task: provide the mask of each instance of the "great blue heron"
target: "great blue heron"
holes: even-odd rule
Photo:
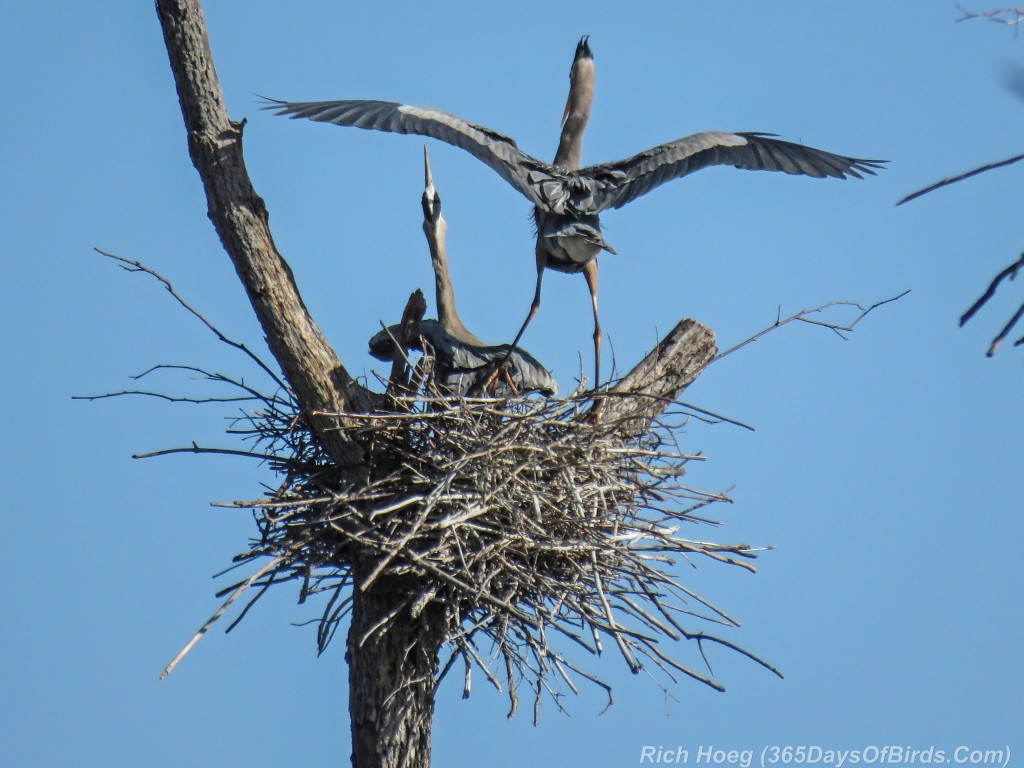
[[[736,133],[710,131],[698,133],[654,147],[624,160],[579,168],[583,132],[588,120],[594,85],[593,55],[586,36],[579,40],[570,73],[570,86],[558,153],[552,165],[523,153],[512,139],[439,109],[372,100],[297,102],[272,100],[264,107],[279,115],[388,132],[425,135],[462,148],[486,164],[535,204],[537,281],[531,309],[514,340],[516,346],[539,307],[544,267],[564,272],[583,272],[588,283],[595,317],[595,389],[600,379],[600,327],[597,308],[597,256],[604,250],[615,253],[602,236],[599,214],[609,209],[618,208],[669,181],[717,164],[745,169],[775,171],[818,178],[874,175],[885,161],[852,158],[773,138],[773,134],[756,132]]]
[[[435,279],[435,291],[438,320],[425,319],[420,322],[414,349],[422,350],[421,339],[431,347],[434,357],[434,378],[446,389],[460,396],[471,395],[482,391],[485,383],[493,378],[496,396],[505,396],[534,391],[550,396],[557,392],[557,384],[546,369],[534,358],[523,350],[507,345],[488,345],[473,334],[464,326],[458,314],[448,264],[446,245],[447,224],[441,213],[441,200],[433,183],[427,148],[424,147],[425,186],[422,198],[423,228],[429,247]],[[389,361],[401,353],[395,345],[401,334],[401,325],[394,325],[373,335],[369,343],[370,354],[379,359]],[[499,364],[504,366],[507,376],[491,376]]]

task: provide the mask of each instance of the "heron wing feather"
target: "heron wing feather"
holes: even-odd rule
[[[579,172],[580,177],[588,180],[593,193],[592,213],[620,207],[669,181],[688,175],[706,167],[717,165],[733,166],[741,169],[774,171],[820,178],[862,178],[862,174],[874,175],[884,161],[866,160],[843,156],[806,146],[773,138],[769,133],[733,133],[710,131],[694,134],[647,150],[625,160],[587,167]]]
[[[427,136],[463,149],[490,167],[534,204],[548,205],[540,190],[541,185],[548,184],[557,176],[549,164],[523,153],[513,139],[439,109],[406,105],[395,102],[368,100],[350,100],[307,102],[292,102],[267,99],[264,107],[278,115],[387,132]]]

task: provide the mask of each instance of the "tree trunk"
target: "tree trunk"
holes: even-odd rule
[[[354,569],[355,596],[348,640],[347,658],[349,673],[353,768],[430,768],[430,744],[438,666],[438,653],[446,635],[447,625],[444,607],[433,602],[419,608],[413,604],[413,594],[422,593],[422,585],[411,584],[406,578],[381,576],[365,591],[361,588],[373,564],[357,563]],[[385,632],[378,631],[386,623]]]

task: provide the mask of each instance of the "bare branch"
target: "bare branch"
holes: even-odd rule
[[[977,12],[969,11],[957,3],[956,8],[963,14],[961,18],[957,19],[957,22],[977,18],[985,18],[996,23],[1015,27],[1024,21],[1024,8],[1020,7],[1003,7],[987,11]]]
[[[1024,265],[1024,252],[1020,258],[998,273],[981,296],[960,318],[960,326],[962,326],[974,316],[987,302],[993,298],[1000,283],[1005,279],[1014,280]],[[1024,314],[1024,304],[1012,317],[1002,330],[993,340],[986,354],[990,357],[994,355],[1001,343]],[[1024,338],[1014,344],[1018,345],[1024,343]]]
[[[990,170],[995,169],[1013,164],[1024,158],[1024,153],[1023,153],[1004,160],[984,165],[954,177],[944,179],[927,187],[910,194],[898,201],[896,205],[898,206],[945,186],[950,185]]]
[[[194,443],[191,447],[163,449],[150,452],[133,454],[132,459],[141,459],[181,453],[202,454],[215,454],[258,459],[262,461],[275,461],[277,457],[270,455],[246,451],[222,448],[203,448]]]
[[[166,678],[216,621],[240,595],[262,576],[278,567],[280,559],[269,562],[247,579],[245,583],[237,588],[234,592],[193,636],[165,668],[160,675],[159,680]]]
[[[79,400],[94,401],[104,399],[128,396],[142,396],[151,397],[177,403],[190,403],[197,404],[214,403],[251,402],[260,399],[249,395],[230,397],[202,397],[173,396],[161,392],[142,390],[122,390],[98,395],[75,395],[70,399]]]
[[[138,261],[125,258],[98,248],[93,248],[97,253],[118,262],[122,269],[130,273],[143,273],[152,277],[161,283],[178,304],[196,318],[222,342],[240,351],[248,357],[276,383],[282,389],[288,388],[278,375],[273,371],[255,354],[244,344],[228,338],[201,313],[184,299],[174,288],[169,280],[157,272]]]
[[[1024,315],[1024,304],[1022,304],[1011,317],[994,339],[986,353],[989,357],[993,356],[1002,342]],[[1024,344],[1024,337],[1015,341],[1015,347]]]
[[[994,295],[1000,283],[1005,279],[1014,280],[1024,264],[1024,253],[1019,259],[997,274],[983,294],[960,318],[961,327],[974,316]],[[986,354],[990,357],[994,355],[1001,343],[1024,314],[1024,304],[1022,304],[992,342]],[[1015,342],[1015,346],[1024,344],[1024,337]]]
[[[773,324],[763,329],[747,339],[717,355],[712,362],[719,360],[756,341],[767,334],[792,322],[798,321],[830,329],[842,338],[846,339],[845,333],[852,332],[857,324],[872,311],[877,308],[898,300],[907,295],[911,290],[907,290],[897,295],[877,302],[865,308],[861,304],[851,301],[831,301],[817,307],[804,309],[783,319],[779,316]],[[853,321],[845,324],[814,319],[810,315],[821,313],[831,307],[852,307],[860,311]]]

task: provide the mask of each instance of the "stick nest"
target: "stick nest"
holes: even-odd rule
[[[250,605],[273,583],[299,579],[302,600],[321,591],[329,594],[318,627],[318,649],[325,649],[351,606],[355,561],[371,564],[357,588],[368,589],[382,577],[402,579],[414,617],[429,603],[443,604],[449,625],[447,673],[459,658],[464,662],[464,695],[468,696],[473,667],[511,698],[511,715],[519,705],[516,690],[525,680],[535,695],[535,711],[544,692],[559,703],[563,683],[576,692],[575,678],[587,679],[611,693],[610,687],[554,648],[557,634],[593,655],[613,644],[632,671],[659,671],[673,681],[682,673],[721,690],[719,682],[671,658],[660,646],[663,639],[695,639],[703,656],[705,642],[720,643],[769,666],[731,642],[682,626],[695,619],[736,626],[738,622],[676,580],[671,571],[698,556],[752,570],[752,547],[712,543],[684,536],[698,523],[711,523],[697,512],[727,496],[695,490],[683,482],[686,464],[703,458],[683,452],[675,440],[689,416],[671,409],[641,434],[625,437],[624,423],[589,423],[580,416],[594,402],[579,392],[567,399],[449,400],[438,394],[427,377],[414,395],[393,398],[389,412],[344,416],[348,430],[366,447],[368,472],[356,479],[343,478],[287,401],[268,399],[258,414],[244,416],[245,429],[284,479],[276,491],[259,500],[233,504],[253,508],[259,534],[248,551],[236,557],[238,563],[270,559],[257,573],[220,594],[261,586]],[[374,631],[387,632],[388,621]]]
[[[578,666],[576,658],[613,643],[631,670],[674,679],[683,674],[722,691],[711,677],[703,646],[709,642],[726,646],[779,674],[772,666],[725,639],[684,627],[684,623],[738,626],[738,622],[681,583],[673,571],[701,557],[751,570],[756,551],[746,544],[717,544],[684,536],[694,524],[716,524],[698,513],[711,503],[729,501],[724,495],[699,491],[683,483],[687,463],[704,458],[684,452],[676,441],[688,419],[719,416],[647,396],[602,393],[600,397],[648,398],[613,404],[603,412],[624,415],[592,423],[594,399],[578,392],[564,400],[451,400],[435,387],[428,356],[409,375],[409,360],[396,360],[386,395],[376,395],[378,413],[336,415],[340,426],[361,443],[368,455],[359,468],[335,466],[309,430],[284,380],[246,346],[228,338],[178,294],[168,280],[141,263],[101,251],[129,272],[147,274],[160,281],[175,300],[227,345],[247,356],[276,387],[277,394],[268,396],[239,379],[185,365],[158,365],[133,378],[140,380],[157,371],[176,370],[233,390],[229,396],[176,396],[140,388],[81,398],[91,400],[132,395],[150,396],[174,402],[248,404],[230,432],[247,437],[253,450],[190,447],[163,450],[137,457],[177,453],[217,453],[263,459],[283,480],[263,498],[220,505],[253,509],[259,533],[234,566],[263,562],[253,574],[220,592],[226,601],[164,670],[164,677],[246,590],[257,589],[228,630],[277,582],[300,580],[300,602],[324,592],[327,599],[319,620],[318,647],[324,651],[352,605],[353,589],[370,589],[378,578],[405,586],[405,603],[357,642],[387,632],[400,610],[416,617],[429,605],[444,607],[451,653],[442,676],[460,659],[464,662],[464,696],[469,694],[472,669],[478,668],[499,691],[506,685],[513,715],[518,705],[517,688],[525,682],[534,691],[534,714],[545,692],[561,707],[561,690],[583,677],[611,693],[609,685]],[[793,314],[719,355],[727,355],[773,330],[798,320],[845,334],[876,308],[899,299],[902,294],[864,308],[851,302],[833,302]],[[680,663],[663,651],[662,640],[695,640],[709,676]],[[856,308],[860,313],[846,326],[809,317],[838,304]],[[570,657],[556,649],[558,634],[582,651]]]

